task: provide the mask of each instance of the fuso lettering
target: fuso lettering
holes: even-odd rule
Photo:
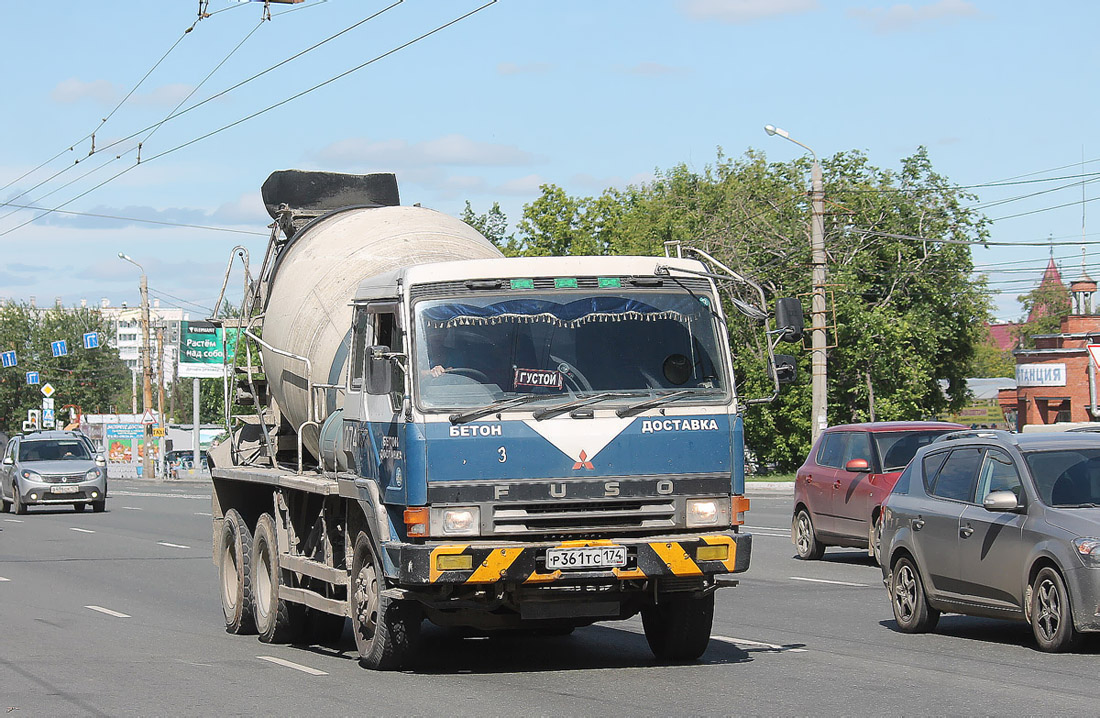
[[[664,420],[643,420],[641,427],[642,434],[664,431],[716,431],[720,428],[714,419],[666,419]]]

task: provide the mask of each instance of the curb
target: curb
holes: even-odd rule
[[[745,491],[746,495],[756,494],[775,495],[793,495],[794,491],[794,481],[778,481],[774,482],[762,481],[745,481]]]

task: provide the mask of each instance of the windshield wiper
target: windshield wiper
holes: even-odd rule
[[[533,418],[540,421],[564,413],[573,409],[597,403],[608,399],[621,398],[626,398],[637,395],[635,393],[613,392],[604,392],[593,395],[589,395],[561,404],[536,410],[533,414]]]
[[[616,415],[622,418],[633,416],[656,406],[690,396],[700,396],[720,394],[723,392],[709,389],[686,389],[656,397],[633,405],[616,410]]]
[[[496,412],[500,410],[515,407],[532,401],[549,398],[549,395],[537,394],[527,394],[519,396],[504,398],[482,407],[462,412],[457,412],[450,415],[449,419],[452,424],[459,424],[468,422]]]

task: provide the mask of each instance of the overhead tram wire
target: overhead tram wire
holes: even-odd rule
[[[365,62],[267,107],[219,128],[145,159],[142,163],[147,163],[187,147],[278,108],[367,67],[462,21],[497,3],[498,0],[489,1],[437,27],[370,59]],[[22,223],[0,233],[1,238],[54,212],[83,197],[122,176],[140,165],[134,164],[52,209],[46,210],[40,214]],[[404,0],[398,0],[392,7]]]
[[[148,290],[149,294],[157,295],[164,298],[190,306],[203,311],[209,316],[213,310],[209,307],[198,304],[181,298],[162,291],[150,288]]]
[[[123,105],[152,73],[171,53],[180,43],[197,25],[203,18],[201,11],[199,17],[190,25],[153,66],[126,95],[107,116],[103,118],[93,131],[84,136],[36,167],[17,178],[0,187],[0,192],[5,190],[48,165],[66,153],[75,150],[75,147],[87,140],[92,138],[93,144],[88,156],[95,154],[94,139],[95,135],[106,123]],[[12,198],[12,200],[16,200],[35,188],[33,188]],[[211,16],[232,8],[232,7],[210,13],[207,17]],[[77,160],[74,164],[79,164],[85,157]]]
[[[260,232],[252,230],[235,229],[227,227],[218,227],[214,226],[171,222],[165,221],[98,213],[73,211],[69,210],[54,209],[53,213],[66,215],[106,219],[129,222],[149,224],[168,227],[193,229],[241,234],[264,237],[269,237],[271,232]],[[21,209],[40,210],[44,208],[31,205],[13,205]]]

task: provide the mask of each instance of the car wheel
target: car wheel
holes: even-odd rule
[[[1047,567],[1040,571],[1032,584],[1030,614],[1030,620],[1033,632],[1040,649],[1046,652],[1062,652],[1070,650],[1075,647],[1081,635],[1074,627],[1069,596],[1060,574],[1054,569]]]
[[[27,513],[27,507],[22,500],[18,490],[18,486],[13,484],[13,500],[12,502],[13,512],[18,515],[23,515]]]
[[[105,511],[105,500],[101,499],[102,500],[93,501],[91,504],[93,512],[99,513]]]
[[[378,670],[397,670],[407,665],[415,657],[423,615],[418,605],[408,600],[394,599],[384,595],[385,578],[369,537],[361,531],[357,536],[353,556],[351,582],[348,592],[353,632],[362,667]]]
[[[708,646],[712,628],[714,605],[714,592],[702,597],[662,597],[659,603],[642,608],[642,619],[645,636],[653,654],[659,659],[674,661],[690,661],[699,658]]]
[[[890,590],[892,609],[899,628],[905,633],[926,633],[934,629],[941,613],[928,604],[920,575],[915,566],[909,558],[903,557],[895,564],[891,573]]]
[[[2,493],[0,493],[0,513],[8,513],[11,508],[11,502],[6,499],[2,499]]]
[[[252,558],[252,534],[244,520],[235,509],[229,509],[225,514],[221,527],[220,538],[221,554],[218,563],[223,613],[227,632],[234,634],[247,634],[255,632],[253,606],[251,562]]]
[[[274,519],[266,513],[259,518],[253,537],[252,550],[253,602],[255,623],[261,641],[267,643],[291,643],[300,636],[304,623],[304,606],[281,598],[280,591],[282,587],[291,585],[293,574],[280,568]]]
[[[85,510],[86,504],[82,502],[74,503],[73,509],[74,507],[75,512],[80,513]]]
[[[871,535],[871,540],[872,554],[876,565],[881,566],[882,562],[881,554],[882,550],[882,539],[883,521],[881,515],[876,518],[874,523]]]
[[[800,509],[794,520],[795,543],[798,557],[803,560],[818,560],[823,556],[826,546],[817,539],[811,518],[807,510]]]

